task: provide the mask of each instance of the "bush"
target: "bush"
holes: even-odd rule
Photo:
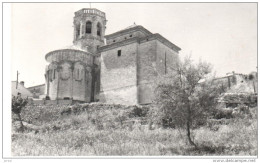
[[[23,107],[24,108],[28,102],[28,99],[21,98],[20,96],[13,96],[12,99],[12,112],[16,114],[20,114]]]
[[[220,119],[225,118],[225,119],[238,118],[244,118],[249,117],[247,118],[252,118],[253,114],[252,116],[253,112],[252,114],[250,110],[250,106],[249,108],[248,106],[243,104],[239,104],[237,107],[233,108],[229,108],[221,107],[217,108],[214,110],[213,110],[211,114],[212,118],[216,119]],[[253,107],[251,110],[254,110]]]
[[[73,155],[85,156],[96,155],[130,155],[158,155],[200,155],[257,155],[257,108],[249,108],[252,119],[248,118],[216,119],[211,119],[207,127],[196,128],[192,133],[191,138],[198,144],[197,148],[189,146],[185,137],[185,130],[181,129],[164,129],[155,127],[152,131],[148,129],[148,125],[142,122],[148,119],[151,123],[162,123],[161,112],[157,112],[158,108],[154,106],[149,106],[150,107],[145,117],[139,117],[143,111],[138,111],[146,108],[132,106],[100,104],[82,104],[77,106],[77,109],[72,109],[77,105],[69,106],[60,106],[56,105],[48,106],[26,106],[25,113],[33,110],[38,112],[30,115],[38,117],[32,123],[42,124],[41,128],[38,133],[13,133],[12,138],[12,155],[23,155],[30,156],[35,155],[40,156],[49,155],[58,155],[62,156]],[[65,114],[61,115],[61,111],[71,108],[70,116]],[[77,110],[76,114],[71,110]]]
[[[233,118],[233,114],[231,113],[233,113],[233,109],[231,108],[221,108],[217,109],[212,112],[214,120],[215,119],[220,119],[224,118],[228,119]]]
[[[129,108],[132,110],[130,111],[128,116],[131,118],[132,117],[145,117],[147,114],[149,110],[149,107],[147,106],[134,106]]]
[[[52,105],[48,106],[44,105],[28,105],[28,106],[24,108],[21,112],[22,120],[35,125],[41,125],[46,123],[49,122],[57,120],[60,116],[61,110],[62,110],[68,107],[69,106],[57,105]]]

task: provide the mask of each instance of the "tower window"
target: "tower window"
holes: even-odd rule
[[[86,33],[91,33],[92,24],[89,20],[87,23],[86,21]]]
[[[113,40],[113,42],[116,42],[116,40]]]
[[[101,36],[101,26],[99,22],[97,25],[97,35],[100,36]]]
[[[121,50],[118,50],[117,54],[119,58],[121,55]]]
[[[132,37],[132,35],[129,36]]]

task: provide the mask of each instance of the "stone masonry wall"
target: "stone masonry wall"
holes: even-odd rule
[[[174,70],[172,68],[176,67],[176,63],[180,61],[179,60],[178,52],[177,52],[165,45],[159,41],[157,41],[157,50],[156,48],[157,57],[156,61],[157,69],[158,73],[163,74],[165,74],[165,70],[166,68],[166,73],[169,73]],[[166,65],[165,63],[166,60]],[[165,57],[166,55],[166,59]]]
[[[55,79],[51,80],[49,80],[49,96],[51,100],[55,100],[57,96],[57,88],[58,78],[56,77]]]
[[[178,55],[178,53],[171,49],[167,46],[157,40],[149,40],[146,42],[141,43],[138,52],[138,103],[143,104],[151,103],[153,101],[154,97],[154,89],[155,87],[154,82],[154,78],[159,74],[164,75],[166,71],[167,74],[171,71],[171,67],[174,67],[179,60]]]
[[[50,52],[46,56],[46,60],[51,63],[46,67],[46,93],[50,98],[52,100],[68,98],[81,101],[90,102],[91,92],[92,74],[91,76],[93,61],[93,56],[85,52],[76,50],[65,49],[63,50],[58,50]]]
[[[121,104],[130,105],[137,104],[137,97],[136,99],[137,93],[137,87],[135,86],[128,86],[130,87],[125,87],[117,89],[110,90],[106,91],[100,93],[100,101],[103,102],[113,104]]]
[[[100,46],[104,45],[104,41],[105,29],[106,28],[105,26],[106,22],[104,17],[99,16],[85,13],[86,14],[84,14],[80,16],[75,16],[74,19],[74,45],[76,45],[92,53],[94,53],[97,51],[97,47]],[[86,22],[88,22],[89,20],[92,24],[91,31],[91,33],[86,33]],[[101,36],[98,36],[97,33],[97,26],[98,22],[101,26]],[[80,26],[80,34],[77,38],[76,33],[76,27],[79,26]]]
[[[153,95],[151,82],[153,82],[153,79],[156,75],[156,49],[157,47],[156,40],[153,40],[149,41],[148,39],[148,41],[141,43],[138,49],[138,67],[137,71],[138,75],[138,103],[142,104],[151,103],[152,100],[154,96]]]
[[[151,40],[153,41],[149,41],[139,44],[138,53],[138,61],[137,59],[138,67],[138,71],[137,69],[138,75],[138,84],[149,82],[151,78],[153,78],[155,74],[156,70],[156,63],[155,65],[156,57],[156,40]]]
[[[71,98],[71,92],[72,86],[71,88],[72,82],[72,77],[71,64],[67,62],[63,62],[65,63],[61,64],[62,69],[60,70],[59,75],[59,80],[60,78],[58,85],[57,83],[58,87],[58,99],[64,99],[62,98],[67,97]]]
[[[133,43],[128,45],[127,45],[102,52],[100,60],[101,62],[101,89],[100,100],[101,102],[118,103],[125,104],[123,103],[132,104],[137,104],[137,99],[136,90],[137,92],[136,83],[137,82],[136,67],[137,43]],[[118,50],[121,50],[121,56],[118,56]]]
[[[74,64],[73,77],[71,85],[72,83],[72,92],[73,92],[72,96],[74,100],[86,101],[85,100],[85,95],[87,92],[85,90],[85,72],[84,65],[83,65],[79,62],[78,62]]]

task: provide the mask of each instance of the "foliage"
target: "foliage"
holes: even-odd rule
[[[31,123],[35,125],[43,125],[46,123],[55,121],[60,118],[65,117],[72,115],[78,115],[83,113],[87,113],[88,117],[93,119],[92,122],[97,123],[104,121],[106,121],[106,119],[102,119],[103,114],[107,115],[111,115],[109,113],[109,111],[113,111],[113,113],[110,117],[106,115],[106,118],[120,122],[126,120],[130,118],[138,118],[145,117],[148,111],[148,107],[140,106],[135,106],[121,105],[113,104],[91,103],[88,103],[84,104],[76,104],[69,106],[71,105],[27,105],[21,112],[21,117],[22,115],[24,121]]]
[[[24,121],[37,125],[42,125],[48,122],[54,121],[60,117],[60,114],[61,110],[62,110],[68,107],[69,106],[63,105],[27,105],[21,112],[21,116],[22,116]]]
[[[257,103],[257,94],[253,93],[225,93],[221,95],[219,99],[220,102],[231,103],[241,104],[252,105],[256,105]]]
[[[202,125],[206,122],[206,118],[217,103],[216,99],[222,91],[222,85],[211,80],[204,80],[210,74],[211,70],[211,65],[200,61],[197,65],[193,63],[190,57],[184,59],[184,61],[177,64],[175,68],[172,68],[172,73],[160,77],[158,81],[156,91],[155,91],[157,99],[156,100],[159,111],[163,113],[162,121],[163,125],[168,124],[168,126],[172,126],[180,128],[186,128],[187,134],[188,139],[190,144],[196,146],[191,139],[190,133],[190,129],[194,128],[200,125]]]
[[[218,156],[221,155],[226,156],[228,155],[253,156],[257,155],[257,108],[251,108],[250,111],[253,115],[251,119],[248,118],[228,119],[232,121],[227,124],[218,124],[218,130],[214,131],[205,126],[200,127],[193,130],[193,135],[195,143],[200,142],[197,148],[188,145],[182,135],[186,132],[184,129],[167,129],[157,128],[150,130],[147,124],[143,124],[137,119],[149,118],[148,114],[144,117],[132,116],[130,110],[134,109],[129,106],[114,107],[110,105],[95,104],[93,107],[88,104],[80,106],[85,107],[85,111],[74,113],[61,115],[57,118],[40,117],[32,122],[37,123],[38,120],[44,122],[41,126],[46,131],[41,131],[37,133],[28,132],[22,133],[12,132],[12,155],[15,156],[138,156],[170,156],[185,155],[189,156],[198,155]],[[52,112],[56,109],[60,111],[66,107],[54,106],[45,106],[45,112],[49,112],[48,115]],[[39,106],[30,106],[30,109],[39,110]],[[120,118],[122,122],[122,126],[119,120]]]
[[[212,114],[211,118],[216,119],[226,119],[239,118],[243,118],[247,117],[248,118],[252,118],[253,114],[251,113],[250,108],[249,106],[243,104],[239,104],[237,107],[233,108],[227,107],[229,108],[221,107],[215,107],[217,108],[213,110],[211,116]]]
[[[218,108],[212,111],[212,118],[216,119],[220,119],[224,118],[226,119],[230,119],[234,117],[233,114],[233,109],[231,108]]]
[[[20,96],[13,96],[12,99],[12,112],[18,116],[18,120],[20,121],[20,126],[19,131],[23,131],[22,132],[24,131],[24,126],[22,122],[21,116],[20,114],[22,110],[22,108],[24,108],[28,102],[28,98],[26,99],[24,99]]]
[[[231,109],[227,108],[232,112],[232,118],[211,119],[212,121],[206,125],[204,117],[212,114],[211,118],[215,118],[213,113],[216,102],[213,97],[217,96],[222,91],[218,88],[222,86],[215,83],[213,87],[211,82],[200,82],[195,92],[197,104],[196,108],[203,108],[200,113],[204,115],[191,115],[192,119],[191,130],[192,128],[191,140],[197,144],[195,148],[187,144],[183,136],[187,131],[185,126],[175,120],[173,112],[178,113],[177,110],[169,110],[164,106],[158,107],[159,102],[157,100],[157,105],[145,106],[131,106],[111,104],[94,103],[86,104],[78,104],[70,106],[58,105],[28,105],[21,110],[23,121],[31,123],[28,125],[36,125],[35,130],[25,130],[28,132],[19,133],[13,130],[12,137],[12,155],[15,156],[103,156],[132,156],[141,155],[146,156],[171,155],[186,155],[190,156],[195,155],[226,155],[257,155],[257,108],[250,108],[244,105],[240,105],[236,108]],[[173,126],[177,129],[155,127],[147,123],[150,122],[156,124]],[[166,117],[172,118],[168,122]],[[226,108],[220,108],[217,109],[225,110]],[[197,117],[202,117],[202,121]]]
[[[25,99],[20,96],[13,96],[12,99],[12,112],[16,114],[20,114],[23,107],[25,107],[28,102],[28,99]]]

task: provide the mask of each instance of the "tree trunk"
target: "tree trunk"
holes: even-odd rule
[[[22,122],[22,120],[19,112],[17,115],[19,119],[21,127],[20,130],[21,131],[23,132],[24,130],[24,126]]]
[[[190,144],[191,145],[192,145],[196,148],[197,148],[196,144],[191,140],[190,133],[190,123],[188,119],[187,124],[187,128],[186,128],[188,140]]]
[[[196,148],[197,148],[196,144],[191,140],[190,133],[191,118],[191,112],[190,105],[188,105],[188,109],[187,114],[188,112],[187,119],[186,128],[188,140],[190,144],[191,145],[192,145]]]

